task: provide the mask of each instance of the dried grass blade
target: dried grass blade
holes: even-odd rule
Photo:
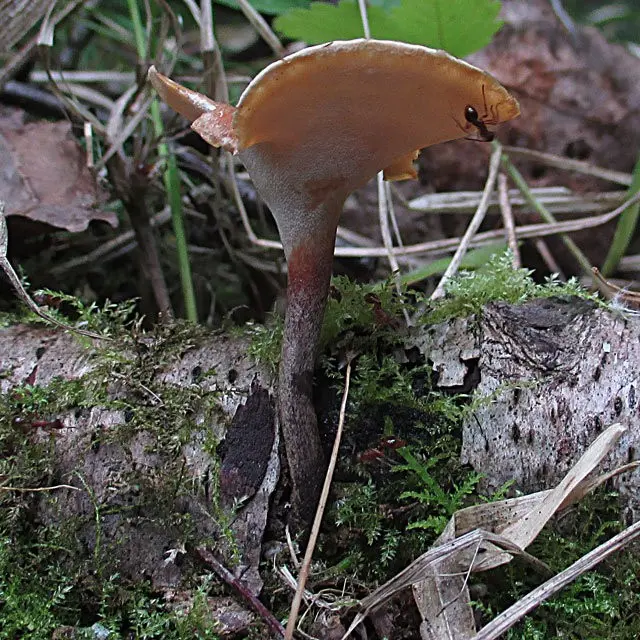
[[[640,535],[640,520],[622,532],[584,556],[579,560],[566,569],[532,591],[512,606],[497,616],[476,635],[473,640],[495,640],[541,603],[591,569],[615,552],[623,548]]]

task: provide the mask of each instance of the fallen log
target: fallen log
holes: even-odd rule
[[[185,539],[214,542],[222,552],[241,558],[235,572],[257,593],[261,587],[258,565],[271,497],[279,477],[280,464],[270,376],[248,356],[248,339],[220,334],[192,336],[188,333],[131,339],[128,352],[114,352],[56,330],[18,325],[0,330],[0,388],[5,406],[13,406],[13,424],[2,427],[17,431],[29,441],[52,446],[53,453],[38,486],[72,486],[30,495],[30,505],[41,524],[77,521],[76,534],[88,554],[102,553],[127,576],[147,575],[158,588],[178,585],[190,566],[183,549]],[[615,421],[629,426],[606,464],[611,468],[637,459],[640,448],[640,399],[637,388],[640,365],[640,322],[635,318],[578,298],[547,298],[516,305],[498,302],[487,305],[482,314],[412,331],[405,341],[406,350],[417,348],[432,365],[442,391],[472,393],[472,402],[462,429],[462,460],[484,474],[488,489],[514,479],[517,488],[530,492],[554,486],[604,427]],[[625,473],[613,481],[622,495],[629,520],[636,517],[639,474]],[[53,387],[56,398],[35,402],[36,389]],[[53,406],[68,394],[68,410],[57,413]],[[22,479],[9,477],[3,484],[14,486]],[[137,409],[122,409],[125,396]],[[99,515],[102,523],[99,536],[95,526]],[[234,535],[236,547],[225,542]],[[74,381],[81,386],[64,387]]]

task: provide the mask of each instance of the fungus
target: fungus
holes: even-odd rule
[[[294,521],[310,521],[321,486],[324,458],[312,398],[313,375],[318,341],[330,281],[337,224],[346,197],[382,169],[389,180],[417,177],[413,162],[421,148],[478,133],[481,140],[490,140],[493,134],[486,128],[518,116],[518,103],[492,76],[442,51],[391,41],[351,40],[310,47],[267,66],[249,85],[235,107],[217,102],[173,82],[151,67],[148,77],[158,93],[173,108],[192,121],[192,128],[209,143],[237,153],[276,220],[288,264],[288,298],[279,375],[278,412],[290,470]]]

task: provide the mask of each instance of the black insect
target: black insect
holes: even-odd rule
[[[482,119],[480,119],[477,110],[472,106],[469,105],[465,107],[465,120],[478,129],[480,137],[483,141],[489,142],[493,140],[495,136],[493,132],[489,131]]]

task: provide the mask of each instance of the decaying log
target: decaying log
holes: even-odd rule
[[[574,298],[536,299],[519,306],[496,302],[486,306],[481,318],[459,319],[433,327],[414,342],[438,372],[440,388],[473,390],[473,408],[463,426],[461,460],[485,475],[488,488],[495,489],[510,480],[526,492],[549,488],[557,483],[603,429],[614,421],[627,424],[629,428],[606,463],[611,468],[635,461],[639,458],[640,431],[640,319],[621,311],[608,311],[590,302]],[[614,482],[626,505],[629,519],[638,519],[640,474],[632,472],[619,476]]]
[[[583,300],[538,300],[518,307],[502,304],[488,305],[482,319],[478,367],[482,376],[475,390],[476,398],[486,397],[464,426],[462,460],[481,472],[487,472],[492,485],[497,486],[512,479],[525,491],[551,486],[561,478],[605,427],[614,422],[620,422],[630,427],[606,463],[611,468],[638,460],[640,450],[640,322],[637,318],[596,308]],[[632,472],[623,475],[614,481],[628,509],[628,520],[637,519],[640,502],[640,473]]]
[[[155,391],[117,372],[117,361],[105,378],[109,401],[127,398],[144,411],[154,407],[156,418],[163,415],[163,404],[176,387],[188,388],[197,385],[203,396],[214,396],[217,412],[204,412],[196,404],[192,421],[197,425],[186,442],[176,448],[164,437],[179,439],[180,425],[170,423],[127,430],[131,417],[126,410],[107,406],[77,408],[58,416],[44,412],[23,417],[15,428],[28,430],[35,442],[54,442],[55,453],[48,485],[71,485],[79,490],[63,489],[42,493],[35,520],[46,525],[77,522],[74,534],[89,554],[104,554],[105,569],[136,580],[145,577],[158,589],[177,588],[194,563],[184,546],[187,534],[202,544],[214,544],[222,559],[232,564],[236,576],[255,594],[263,587],[258,568],[270,497],[279,477],[280,465],[269,377],[247,357],[247,341],[216,334],[197,347],[186,342],[176,351],[149,337],[137,345],[143,351],[159,347]],[[109,356],[61,331],[22,325],[0,330],[0,393],[10,393],[20,385],[48,386],[56,378],[85,381],[88,388],[98,375],[98,362]],[[210,443],[222,440],[226,437],[220,469]],[[116,357],[136,361],[141,353],[120,353]],[[228,548],[230,531],[239,545]]]
[[[488,304],[480,318],[457,319],[422,330],[408,339],[406,348],[417,348],[432,362],[442,389],[471,391],[473,410],[463,426],[462,459],[486,476],[487,485],[496,487],[511,479],[526,492],[553,486],[607,424],[618,421],[631,427],[607,462],[613,467],[637,459],[640,448],[640,319],[596,306],[593,302],[572,298],[535,300],[519,306],[502,303]],[[221,540],[220,504],[215,509],[207,486],[219,486],[232,528],[241,544],[239,574],[256,593],[261,585],[257,568],[271,494],[279,477],[278,443],[273,417],[272,391],[268,377],[247,355],[247,339],[213,335],[183,349],[155,373],[157,384],[146,402],[162,402],[162,385],[192,387],[214,394],[221,414],[205,423],[177,453],[190,490],[177,492],[171,508],[190,517],[199,538]],[[39,515],[44,522],[79,516],[86,519],[84,534],[88,550],[92,550],[95,508],[111,513],[103,530],[103,546],[123,540],[120,571],[149,575],[157,586],[170,586],[180,582],[185,565],[174,561],[180,554],[182,540],[179,526],[159,527],[156,500],[149,500],[143,490],[152,488],[168,452],[157,450],[153,434],[143,429],[118,443],[104,437],[127,421],[123,411],[97,406],[58,416],[63,425],[52,435],[45,426],[33,426],[34,437],[54,439],[56,452],[51,484],[70,483],[81,491],[58,490],[54,507],[45,497]],[[71,379],[92,376],[97,354],[71,336],[53,330],[24,326],[0,330],[0,391],[6,393],[25,382],[47,386],[56,375]],[[631,518],[638,506],[638,473],[627,473],[615,479]],[[109,382],[109,395],[114,398],[145,391],[114,373]],[[223,441],[221,466],[216,466],[206,445],[208,432]],[[139,480],[136,491],[131,487],[132,477]]]

